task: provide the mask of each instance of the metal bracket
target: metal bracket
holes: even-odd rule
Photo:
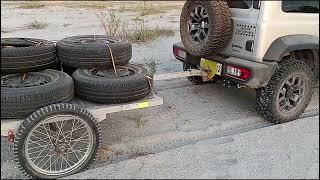
[[[180,72],[171,73],[159,74],[155,74],[153,77],[153,79],[154,81],[167,80],[179,78],[195,76],[202,76],[203,74],[203,72],[201,70],[197,69],[189,69],[191,70]]]
[[[87,108],[88,111],[92,113],[92,115],[96,118],[98,122],[100,122],[106,119],[106,114],[114,113],[115,112],[126,111],[130,110],[147,108],[155,106],[158,106],[163,104],[163,98],[160,97],[154,94],[152,94],[150,98],[131,103],[118,105],[105,105],[99,106],[92,108]]]

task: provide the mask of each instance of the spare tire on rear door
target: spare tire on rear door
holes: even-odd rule
[[[118,77],[116,76],[113,69],[97,70],[99,69],[79,69],[72,74],[75,84],[75,91],[78,96],[90,101],[98,103],[103,103],[112,104],[129,102],[141,99],[149,95],[151,91],[152,80],[152,76],[151,71],[139,65],[128,64],[126,65],[116,67]]]
[[[128,41],[114,37],[103,35],[84,35],[82,36],[76,36],[70,37],[63,39],[57,43],[58,59],[65,65],[70,67],[87,68],[108,68],[113,67],[110,50],[108,46],[110,46],[114,60],[115,65],[123,65],[128,63],[132,56],[132,45]]]
[[[222,51],[228,43],[232,33],[232,21],[228,5],[226,1],[186,1],[181,14],[180,21],[180,33],[182,42],[187,51],[191,54],[197,56],[207,56],[211,55],[215,52]]]
[[[21,73],[41,70],[50,69],[59,69],[59,64],[56,58],[56,49],[54,43],[46,40],[41,39],[27,38],[1,38],[1,74],[17,73]]]

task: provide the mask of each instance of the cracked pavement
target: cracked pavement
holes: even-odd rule
[[[131,159],[89,170],[66,178],[78,179],[105,178],[122,178],[149,178],[153,179],[160,178],[232,178],[230,179],[239,178],[243,179],[250,178],[276,178],[297,179],[301,178],[312,179],[319,179],[319,116],[313,116],[291,122],[284,124],[272,126],[251,131],[226,137],[201,141],[196,143],[170,150]]]

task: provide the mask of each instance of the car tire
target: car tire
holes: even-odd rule
[[[257,90],[257,98],[256,96],[258,114],[260,114],[267,120],[274,123],[283,123],[291,121],[298,118],[303,112],[306,108],[310,101],[313,93],[313,72],[311,68],[304,62],[299,60],[289,59],[290,60],[285,60],[279,63],[279,67],[271,78],[269,82],[266,87],[261,88]]]
[[[63,64],[71,67],[84,68],[109,68],[113,67],[111,55],[108,45],[110,46],[114,60],[115,65],[124,65],[128,63],[132,56],[132,45],[128,41],[114,37],[107,36],[103,35],[85,35],[83,36],[76,36],[70,37],[63,39],[57,43],[57,52],[58,58]]]
[[[226,46],[231,38],[233,25],[228,5],[226,1],[186,1],[181,14],[180,19],[180,33],[182,42],[187,51],[191,54],[195,56],[207,56],[211,55],[215,52],[222,51]]]
[[[27,38],[1,38],[1,75],[16,73],[21,73],[28,72],[39,71],[47,69],[59,69],[59,63],[56,57],[56,49],[54,43],[46,40],[41,39]]]
[[[87,111],[87,110],[75,105],[62,103],[63,104],[52,104],[39,109],[34,112],[23,121],[16,133],[14,144],[13,152],[16,163],[23,174],[32,179],[55,179],[74,174],[85,170],[89,168],[97,157],[99,144],[101,143],[101,132],[98,123],[91,113]]]
[[[143,98],[147,96],[151,93],[152,79],[152,75],[150,70],[138,65],[129,64],[122,66],[117,66],[118,77],[114,75],[113,69],[98,70],[96,69],[79,69],[72,74],[75,84],[75,91],[78,96],[89,101],[106,104],[113,104],[129,102],[138,100]]]
[[[1,119],[24,119],[36,110],[47,105],[57,103],[67,102],[74,97],[74,85],[73,81],[71,77],[65,73],[60,71],[48,69],[40,72],[33,72],[27,73],[26,78],[21,85],[22,78],[23,80],[23,75],[17,74],[12,74],[1,76]]]

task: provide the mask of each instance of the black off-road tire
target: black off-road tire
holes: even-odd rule
[[[74,85],[73,80],[70,76],[63,72],[55,70],[48,69],[40,72],[32,72],[27,74],[27,76],[39,75],[39,76],[47,78],[49,82],[45,84],[41,84],[36,86],[24,87],[9,87],[2,84],[1,91],[1,119],[23,119],[25,118],[38,109],[47,105],[57,103],[67,102],[71,100],[74,96]],[[11,74],[0,77],[3,84],[6,79],[21,75],[15,74]]]
[[[41,39],[27,38],[1,38],[1,75],[12,73],[21,73],[28,72],[39,71],[47,69],[59,69],[59,63],[56,57],[56,49],[54,43],[46,40]]]
[[[29,178],[36,179],[55,179],[66,176],[89,169],[97,157],[99,144],[101,143],[101,131],[98,123],[91,113],[84,109],[78,106],[71,104],[62,103],[60,104],[53,104],[43,107],[36,111],[26,118],[20,126],[16,134],[14,145],[14,157],[17,164],[22,173]],[[46,118],[62,114],[64,115],[69,114],[77,116],[81,118],[88,124],[92,131],[94,140],[93,147],[91,152],[87,159],[78,167],[70,172],[63,174],[53,176],[49,176],[42,173],[33,168],[28,162],[26,158],[25,151],[26,141],[29,133],[35,126]]]
[[[180,33],[182,42],[187,51],[191,54],[197,56],[207,56],[211,55],[216,52],[222,51],[226,46],[232,36],[232,30],[233,26],[231,16],[229,10],[228,4],[224,1],[186,1],[181,14],[180,19]],[[191,37],[189,33],[189,27],[188,23],[191,12],[198,6],[201,6],[205,8],[208,13],[209,25],[209,29],[207,38],[201,42],[195,42]]]
[[[257,108],[258,113],[264,117],[267,120],[274,123],[283,123],[291,121],[297,119],[301,115],[308,105],[311,99],[313,92],[313,73],[311,69],[305,62],[299,60],[289,59],[283,61],[279,63],[279,67],[274,74],[269,82],[266,87],[258,89],[256,94]],[[305,78],[305,92],[301,99],[298,107],[293,111],[288,113],[284,113],[280,111],[276,102],[277,97],[279,92],[282,87],[282,85],[289,76],[296,73]]]
[[[117,68],[131,68],[135,73],[129,76],[119,77],[100,77],[91,73],[95,69],[79,69],[73,73],[73,76],[75,84],[75,93],[80,97],[87,100],[98,103],[113,104],[130,102],[138,100],[143,98],[147,96],[151,93],[152,79],[148,79],[153,77],[150,70],[138,65],[129,64],[124,66],[117,66]],[[113,72],[113,69],[107,70]]]
[[[112,68],[113,66],[110,52],[107,44],[110,46],[114,60],[115,65],[124,65],[128,63],[132,56],[132,45],[128,41],[114,37],[107,36],[103,35],[85,35],[83,36],[76,36],[70,37],[63,39],[57,43],[57,52],[58,58],[63,64],[71,67],[84,68]]]
[[[294,58],[302,61],[309,65],[311,68],[313,72],[314,79],[314,84],[317,85],[319,84],[319,51],[315,50],[299,50],[294,52]]]

